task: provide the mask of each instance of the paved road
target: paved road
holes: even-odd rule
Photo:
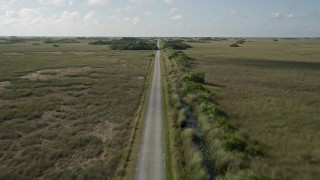
[[[160,49],[156,53],[154,69],[151,90],[148,104],[143,132],[142,137],[142,141],[140,146],[140,150],[138,156],[138,161],[136,166],[134,180],[161,180],[165,179],[164,160],[163,140],[162,125],[162,90],[161,83],[160,60]],[[159,39],[158,41],[158,48],[159,46]]]

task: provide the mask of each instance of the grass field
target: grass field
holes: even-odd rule
[[[192,58],[194,70],[205,72],[207,85],[214,90],[216,95],[215,99],[219,105],[228,116],[229,121],[238,127],[241,134],[253,141],[257,141],[263,145],[265,155],[254,160],[253,165],[255,171],[266,175],[272,179],[317,179],[320,175],[320,124],[319,120],[320,106],[320,40],[306,39],[294,39],[290,40],[280,39],[276,41],[272,39],[249,39],[238,47],[229,47],[237,40],[217,41],[212,41],[208,43],[189,43],[193,48],[186,50],[186,54]]]
[[[112,51],[106,46],[90,46],[85,40],[80,43],[72,44],[59,44],[58,48],[50,44],[30,42],[15,44],[0,44],[0,179],[32,179],[36,178],[47,179],[106,179],[121,175],[121,166],[128,152],[129,142],[141,97],[145,86],[145,80],[148,74],[153,51]]]

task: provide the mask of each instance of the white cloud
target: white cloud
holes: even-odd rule
[[[279,12],[273,12],[270,16],[270,17],[275,18],[280,18],[281,17],[281,13]]]
[[[153,2],[156,0],[130,0],[131,3],[137,4],[141,4]]]
[[[294,14],[292,13],[289,14],[284,17],[291,19],[294,18]]]
[[[162,0],[165,2],[163,3],[170,4],[174,4],[174,3],[182,1],[183,0]]]
[[[39,3],[43,5],[63,5],[67,3],[70,5],[71,5],[74,3],[70,0],[39,0]]]
[[[151,16],[153,13],[150,11],[146,11],[145,14],[147,16]]]
[[[122,8],[120,7],[116,9],[116,12],[121,12],[122,10]]]
[[[116,19],[117,17],[117,15],[111,15],[107,16],[107,19]]]
[[[21,17],[27,21],[29,23],[36,23],[40,22],[42,18],[40,13],[34,9],[24,8],[19,11],[20,18]]]
[[[180,20],[184,17],[183,16],[179,14],[170,18],[172,19],[170,20],[176,20],[174,21]]]
[[[0,24],[3,25],[9,25],[13,27],[23,27],[31,29],[33,29],[36,27],[42,26],[42,27],[46,26],[51,27],[55,26],[58,27],[62,27],[68,25],[70,25],[81,24],[81,23],[80,19],[81,15],[78,11],[68,12],[70,11],[64,11],[60,16],[54,15],[48,18],[44,18],[41,13],[34,9],[24,8],[17,12],[13,11],[7,11],[5,15],[4,16],[0,16]]]
[[[88,4],[91,5],[103,5],[108,3],[112,1],[110,0],[88,0]]]
[[[70,12],[68,11],[64,11],[61,16],[61,20],[71,22],[76,20],[80,18],[81,16],[81,14],[77,11]]]
[[[273,12],[270,16],[271,18],[278,19],[291,19],[295,18],[295,17],[294,13],[290,13],[286,15],[284,15],[279,12]]]
[[[126,17],[125,19],[124,17],[124,21],[130,21],[132,19],[130,17]]]
[[[15,11],[11,10],[7,10],[5,14],[5,17],[8,18],[16,18],[18,15]]]
[[[140,24],[141,20],[140,17],[134,17],[132,20],[132,25],[136,25]]]
[[[9,36],[14,35],[28,36],[32,35],[45,36],[73,36],[90,35],[90,36],[99,34],[103,36],[106,32],[106,29],[102,26],[101,26],[99,21],[95,12],[90,12],[83,17],[78,11],[65,11],[61,13],[56,15],[46,16],[36,9],[23,8],[23,9],[16,11],[11,10],[5,11],[3,15],[0,14],[0,34]],[[91,27],[95,24],[94,28]]]
[[[169,10],[169,15],[173,15],[172,14],[177,11],[177,8],[173,7],[175,8],[171,8],[170,12]]]
[[[83,22],[81,16],[81,14],[77,11],[69,12],[71,11],[65,11],[59,16],[54,16],[51,18],[45,20],[47,24],[48,23],[52,23],[52,25],[57,26],[73,26],[84,23]]]
[[[232,9],[229,13],[230,16],[235,16],[239,13],[237,11],[233,10]]]
[[[130,6],[126,6],[124,9],[126,11],[128,11],[132,8]]]
[[[10,10],[12,5],[13,4],[18,0],[0,0],[0,10],[5,10],[3,11]]]
[[[99,24],[99,21],[95,12],[91,11],[91,12],[84,16],[84,21],[86,25],[94,25]]]

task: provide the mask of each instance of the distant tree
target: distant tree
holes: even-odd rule
[[[182,42],[182,40],[171,40],[169,41],[164,41],[163,46],[163,48],[167,48],[179,50],[184,50],[190,48],[191,48],[193,47],[187,44]]]
[[[104,40],[98,40],[96,41],[91,42],[88,44],[93,45],[109,45],[113,42],[109,41],[105,40],[107,41]]]
[[[44,40],[44,43],[50,43],[48,44],[53,43],[51,44],[56,43],[79,43],[81,42],[73,38],[63,38],[61,39],[48,39]]]
[[[240,40],[239,40],[235,43],[239,44],[243,44],[247,41],[242,39]]]
[[[145,41],[141,39],[137,38],[123,38],[119,40],[113,40],[115,41],[111,42],[110,48],[113,50],[157,50],[157,46],[155,42],[151,42]]]
[[[236,43],[234,43],[229,46],[231,47],[241,47]]]

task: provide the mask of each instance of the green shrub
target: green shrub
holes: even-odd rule
[[[88,44],[93,45],[109,45],[113,42],[106,40],[107,41],[103,40],[98,40],[96,41],[91,42]]]
[[[214,118],[221,113],[220,112],[220,111],[217,105],[214,104],[207,101],[205,101],[200,104],[201,111],[205,113],[208,116],[212,118]]]
[[[203,102],[209,102],[211,100],[210,95],[208,92],[201,92],[199,93],[198,93],[193,97],[192,102],[198,104],[202,103]]]
[[[179,112],[178,116],[177,123],[180,128],[184,128],[186,126],[186,122],[187,116],[186,118],[186,113],[185,109],[182,108]]]
[[[189,45],[182,42],[184,41],[180,40],[172,40],[170,41],[165,41],[164,40],[163,45],[162,47],[166,49],[166,48],[168,49],[183,50],[193,47]]]
[[[229,46],[231,47],[241,47],[236,43],[234,43]]]
[[[191,81],[197,83],[201,83],[202,85],[205,81],[205,73],[203,72],[192,72],[187,74],[186,74],[180,79],[183,81]]]
[[[263,147],[261,145],[257,144],[251,144],[247,146],[246,151],[246,152],[252,156],[262,156],[264,154],[263,151]]]
[[[113,41],[109,43],[112,50],[157,50],[158,48],[156,44],[157,43],[145,41],[141,39],[135,38],[123,38],[119,40],[113,40]]]
[[[200,92],[205,90],[205,89],[202,84],[191,82],[185,82],[183,85],[183,90],[185,94],[194,93],[196,93],[200,91]]]
[[[181,51],[175,51],[171,49],[170,49],[168,50],[167,51],[168,60],[169,58],[171,60],[177,57],[182,54],[184,53]]]
[[[63,38],[61,39],[47,39],[43,42],[46,43],[52,44],[57,43],[81,43],[77,40],[72,38]]]
[[[233,134],[226,134],[221,137],[222,143],[222,147],[227,151],[232,151],[236,150],[242,152],[244,152],[247,146],[247,143],[242,139]]]
[[[218,178],[235,179],[256,179],[255,173],[247,173],[251,167],[251,158],[254,156],[259,156],[263,154],[263,150],[261,145],[253,143],[237,134],[237,128],[228,121],[224,113],[214,101],[212,97],[214,94],[203,85],[205,82],[205,74],[202,72],[192,72],[189,63],[190,58],[183,51],[174,51],[172,47],[166,51],[171,63],[172,70],[172,76],[174,80],[182,83],[172,86],[177,89],[181,98],[186,105],[192,108],[192,112],[196,118],[196,128],[186,128],[185,112],[181,110],[173,114],[177,121],[175,125],[176,130],[183,133],[176,133],[182,138],[181,148],[182,156],[189,160],[181,162],[182,169],[187,170],[183,173],[192,179],[208,179],[211,177],[205,175],[206,173],[211,172],[209,168],[215,168],[215,172],[218,174]],[[203,141],[209,149],[204,150],[210,153],[208,154],[204,153],[198,148],[197,143],[199,140]],[[215,166],[211,166],[207,168],[202,166],[208,159],[212,160]],[[201,172],[204,171],[204,176],[194,176],[188,173]],[[177,104],[180,100],[175,93],[173,106]],[[239,47],[238,43],[245,43],[239,41],[230,47]],[[190,162],[191,153],[197,157]]]
[[[239,40],[235,43],[239,44],[243,44],[247,41],[243,39]]]

